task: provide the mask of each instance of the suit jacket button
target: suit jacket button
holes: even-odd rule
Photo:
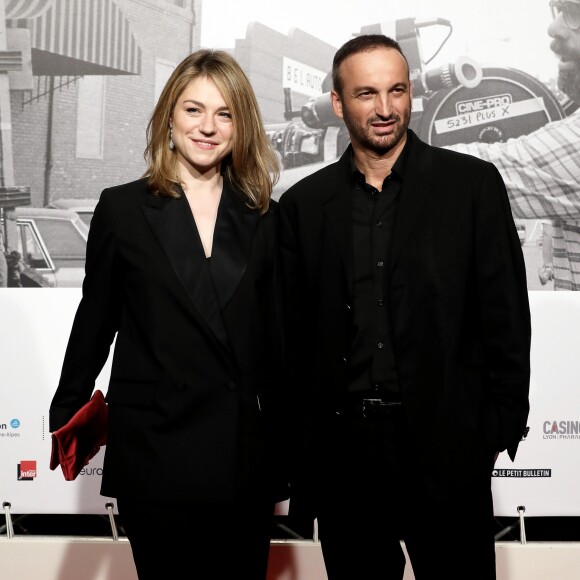
[[[182,392],[180,391],[185,391],[186,387],[185,383],[181,382],[176,385],[176,390]]]
[[[232,392],[237,390],[237,386],[235,382],[233,381],[229,381],[227,384],[227,389]]]

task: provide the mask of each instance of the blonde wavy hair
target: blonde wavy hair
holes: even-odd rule
[[[169,149],[170,131],[169,123],[178,99],[189,84],[200,77],[208,78],[215,83],[231,113],[234,130],[234,139],[232,151],[222,162],[222,174],[248,198],[248,204],[263,213],[267,211],[273,187],[279,177],[279,162],[265,131],[256,97],[248,78],[236,60],[225,51],[201,49],[188,56],[173,71],[161,94],[147,127],[147,144],[144,154],[148,167],[144,175],[151,189],[158,195],[174,197],[181,196],[176,186],[181,185],[178,172],[176,150]]]

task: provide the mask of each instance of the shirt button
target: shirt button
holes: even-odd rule
[[[381,226],[382,228],[383,223],[382,221],[378,221],[376,224],[376,226],[380,228]]]
[[[384,262],[382,261],[378,261],[377,264],[378,267],[381,268],[384,266]]]
[[[378,349],[382,349],[384,345],[382,342],[379,342],[377,345]]]
[[[379,299],[377,303],[379,307],[382,307],[384,303],[385,302],[381,299]]]

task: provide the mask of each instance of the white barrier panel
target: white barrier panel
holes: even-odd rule
[[[580,516],[580,393],[580,358],[578,350],[580,343],[580,294],[573,292],[530,292],[530,301],[532,320],[532,377],[530,389],[530,413],[528,421],[529,432],[525,440],[520,443],[515,463],[511,461],[505,452],[501,454],[495,466],[493,484],[496,515],[517,517],[517,506],[524,505],[526,516]]]
[[[51,442],[48,421],[48,409],[59,379],[62,362],[72,323],[81,294],[81,288],[61,289],[10,288],[1,290],[0,311],[1,328],[0,347],[3,361],[0,396],[0,501],[10,501],[12,513],[105,513],[106,498],[99,495],[103,449],[73,483],[65,481],[60,466],[54,472],[49,469]],[[97,381],[97,386],[106,392],[110,368],[109,360]]]
[[[103,450],[96,456],[75,482],[66,482],[59,467],[55,472],[49,471],[50,435],[48,428],[48,408],[59,378],[62,360],[74,314],[80,297],[80,289],[21,289],[2,289],[0,304],[0,319],[3,331],[0,336],[3,365],[0,392],[0,501],[10,501],[12,513],[105,513],[106,499],[99,494]],[[580,390],[577,383],[580,376],[580,357],[577,352],[580,341],[580,292],[530,292],[533,325],[531,404],[528,436],[521,444],[514,464],[504,452],[497,461],[493,482],[496,515],[517,517],[517,507],[524,504],[527,516],[580,516],[580,403]],[[105,393],[110,371],[110,360],[96,382]]]

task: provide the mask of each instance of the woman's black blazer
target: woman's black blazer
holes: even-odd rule
[[[114,341],[114,353],[106,398],[109,406],[109,435],[104,461],[101,494],[111,497],[129,496],[134,498],[229,502],[242,494],[269,494],[282,499],[274,466],[276,438],[269,428],[277,420],[272,411],[277,404],[281,350],[277,274],[277,205],[273,200],[264,216],[247,206],[245,198],[225,183],[218,211],[211,259],[206,258],[186,196],[176,199],[153,195],[144,179],[104,190],[91,221],[82,298],[75,317],[58,386],[50,408],[50,431],[60,428],[89,398]]]

